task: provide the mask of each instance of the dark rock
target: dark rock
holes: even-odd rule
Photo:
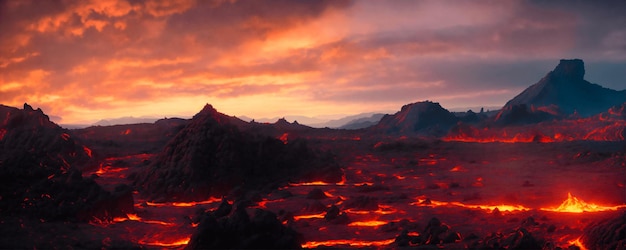
[[[213,214],[209,212],[204,214],[197,231],[193,234],[189,243],[186,249],[247,249],[251,248],[258,249],[297,249],[301,248],[302,239],[298,233],[291,229],[285,226],[279,221],[274,213],[260,209],[256,209],[252,218],[250,218],[245,209],[236,209],[235,212],[227,216],[223,216],[218,218]]]
[[[239,196],[251,191],[268,191],[293,180],[302,181],[316,181],[341,182],[342,174],[332,155],[311,150],[303,140],[290,140],[288,144],[274,138],[240,131],[232,122],[232,118],[218,112],[208,104],[165,146],[165,149],[154,160],[140,180],[135,181],[135,185],[150,197],[165,196],[172,200],[195,200],[226,195],[237,188]]]
[[[378,200],[376,197],[364,196],[359,196],[355,197],[352,197],[346,201],[344,203],[343,207],[346,209],[371,210],[370,211],[379,209],[378,208]]]
[[[101,221],[106,221],[133,211],[132,189],[126,185],[116,186],[113,192],[104,191],[92,178],[82,178],[82,174],[79,168],[93,162],[91,150],[71,136],[68,131],[51,122],[41,109],[34,110],[30,105],[25,104],[23,110],[0,105],[0,164],[0,182],[3,186],[0,190],[0,213],[4,216],[14,216],[36,218],[45,221],[55,220],[84,221],[96,220]]]
[[[592,224],[585,228],[584,233],[581,240],[588,249],[626,249],[626,212],[619,216],[603,220]]]
[[[324,191],[318,188],[314,188],[307,194],[306,198],[308,199],[312,199],[316,200],[325,199],[329,197],[324,193]]]
[[[440,136],[446,134],[452,126],[453,126],[457,123],[458,119],[454,114],[443,108],[437,103],[426,101],[404,105],[399,112],[393,115],[385,115],[376,126],[372,127],[375,131],[380,131],[387,134],[420,135]]]
[[[524,105],[532,110],[547,109],[554,107],[559,109],[552,109],[560,115],[571,115],[575,114],[584,117],[592,116],[606,111],[613,106],[620,105],[626,102],[626,91],[619,91],[608,89],[596,84],[591,83],[583,79],[585,72],[583,60],[578,59],[571,60],[561,60],[554,70],[550,72],[543,78],[506,103],[503,110],[510,110],[514,106]]]

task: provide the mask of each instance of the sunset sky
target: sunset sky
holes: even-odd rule
[[[0,2],[0,104],[21,107],[24,102],[43,109],[57,124],[92,123],[100,119],[130,116],[192,116],[208,102],[225,114],[257,118],[290,115],[346,115],[376,111],[397,111],[404,104],[426,100],[436,101],[446,108],[500,106],[553,69],[561,58],[582,58],[585,62],[587,80],[618,90],[626,89],[626,1],[427,1],[320,1],[306,0],[238,1],[216,0],[181,1],[121,0],[67,1],[9,0]]]

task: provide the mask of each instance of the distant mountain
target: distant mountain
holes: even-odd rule
[[[102,126],[121,125],[130,124],[149,123],[153,123],[159,119],[157,118],[141,118],[135,117],[129,116],[131,117],[125,117],[109,119],[103,119],[93,124],[93,126]]]
[[[375,125],[387,114],[377,113],[371,114],[370,112],[371,116],[366,117],[362,117],[350,120],[343,125],[338,128],[340,129],[358,129],[370,127]],[[352,117],[347,117],[343,119],[345,119],[351,118],[355,116],[350,116]]]
[[[410,104],[403,106],[400,111],[392,115],[385,115],[373,129],[388,134],[419,135],[440,136],[445,134],[457,123],[458,119],[455,115],[440,106],[441,104],[427,101]]]
[[[626,101],[626,90],[618,91],[602,87],[584,80],[585,70],[583,61],[579,59],[565,60],[563,58],[553,71],[550,72],[538,82],[534,84],[506,103],[502,112],[512,111],[521,112],[520,107],[514,107],[512,106],[525,105],[527,112],[539,111],[555,115],[562,115],[566,116],[576,114],[582,117],[587,117],[595,115],[605,111],[614,106],[620,105]]]

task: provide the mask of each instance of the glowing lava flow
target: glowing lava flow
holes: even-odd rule
[[[149,242],[142,240],[139,241],[140,244],[145,245],[153,246],[166,247],[176,247],[183,246],[187,245],[190,240],[190,237],[185,237],[187,238],[178,239],[171,242],[165,242],[159,241],[153,242]]]
[[[341,186],[345,185],[346,181],[345,175],[344,174],[341,181],[336,183],[330,183],[322,181],[307,182],[299,183],[291,183],[288,185],[293,186],[323,186],[334,185]]]
[[[116,218],[113,219],[114,222],[121,222],[129,220],[132,221],[136,221],[145,223],[150,224],[157,224],[165,226],[173,226],[176,224],[174,223],[167,222],[152,220],[144,220],[140,217],[135,214],[127,214],[127,218],[122,217]]]
[[[396,239],[381,240],[375,241],[370,241],[351,239],[343,240],[342,238],[337,240],[319,241],[311,241],[307,242],[302,245],[303,248],[313,248],[323,246],[341,246],[341,245],[353,247],[361,247],[382,246],[386,246],[394,242]]]
[[[326,213],[319,213],[321,214],[316,214],[300,215],[294,216],[294,220],[307,219],[311,219],[315,218],[319,219],[324,218],[325,214]]]
[[[568,197],[559,207],[555,208],[540,208],[544,211],[561,212],[577,213],[588,212],[599,212],[613,210],[613,211],[617,210],[621,208],[626,208],[626,205],[610,206],[603,206],[582,201],[568,193]]]
[[[357,221],[349,223],[348,226],[357,227],[376,227],[384,225],[388,223],[389,222],[383,221],[374,220],[370,221]]]
[[[521,205],[507,205],[503,204],[499,205],[471,205],[465,204],[458,202],[446,202],[418,199],[417,202],[410,203],[410,205],[425,206],[456,206],[474,209],[480,209],[493,211],[493,210],[497,209],[500,211],[506,211],[510,212],[517,211],[528,211],[532,209],[525,207]]]
[[[148,205],[148,206],[159,207],[171,206],[178,207],[190,207],[198,205],[211,204],[213,203],[222,201],[222,198],[218,198],[212,197],[208,199],[209,200],[190,202],[182,202],[162,203],[149,202],[147,201],[144,203]],[[134,205],[137,206],[141,206],[141,203]]]
[[[572,245],[574,245],[578,247],[582,250],[587,250],[587,249],[584,245],[580,239],[581,238],[577,238],[577,239],[569,241],[568,243]]]

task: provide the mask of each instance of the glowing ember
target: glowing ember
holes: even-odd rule
[[[396,239],[381,240],[375,241],[368,241],[352,239],[345,240],[341,239],[336,240],[320,241],[313,241],[307,242],[302,245],[303,248],[313,248],[321,246],[332,246],[345,245],[353,247],[360,247],[381,246],[385,246],[393,243]]]
[[[376,227],[387,224],[387,222],[383,221],[373,220],[371,221],[356,221],[348,224],[348,226],[357,227]]]
[[[555,208],[540,208],[545,211],[560,212],[578,213],[587,212],[599,212],[603,211],[616,210],[620,208],[626,208],[626,205],[610,206],[603,206],[595,204],[585,202],[571,195],[571,193],[568,193],[568,197],[559,207]]]
[[[92,150],[85,146],[83,146],[83,149],[86,154],[91,158],[92,156]]]

